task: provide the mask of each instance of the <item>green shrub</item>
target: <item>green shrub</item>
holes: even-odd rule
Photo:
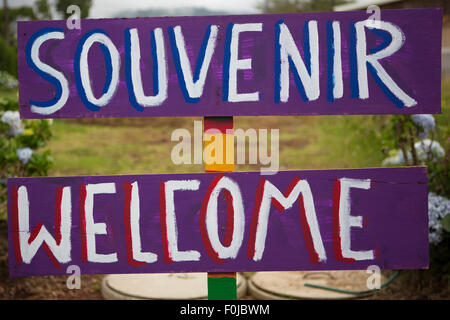
[[[52,159],[48,150],[42,151],[45,146],[52,135],[51,128],[52,120],[21,120],[19,115],[17,99],[4,98],[0,98],[0,183],[0,220],[6,219],[6,200],[7,196],[6,183],[8,177],[35,176],[41,176],[46,175],[52,163]]]
[[[432,272],[450,280],[450,177],[450,155],[448,151],[450,142],[448,125],[445,115],[436,116],[420,115],[397,115],[392,117],[384,136],[384,146],[390,156],[383,161],[383,166],[414,165],[426,165],[428,173],[428,211],[430,254],[430,268]],[[443,100],[442,111],[446,111],[446,101]]]

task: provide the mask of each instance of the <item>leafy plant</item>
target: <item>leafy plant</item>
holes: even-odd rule
[[[436,121],[432,115],[397,115],[392,117],[383,138],[384,145],[384,149],[390,155],[383,162],[383,166],[390,166],[405,165],[409,166],[424,165],[428,166],[429,188],[431,191],[443,196],[450,197],[450,163],[449,154],[444,151],[448,149],[448,132],[436,125]]]
[[[9,90],[17,88],[18,84],[18,81],[13,76],[6,72],[0,70],[0,88],[3,88]]]
[[[0,98],[0,183],[0,220],[6,219],[6,201],[7,195],[6,182],[8,177],[33,176],[41,176],[46,175],[52,163],[50,152],[47,150],[41,151],[45,146],[52,135],[51,128],[52,120],[21,120],[18,110],[18,104],[17,99],[10,99]]]
[[[384,146],[389,155],[383,162],[383,166],[412,165],[427,165],[429,185],[428,206],[430,253],[431,269],[444,276],[450,278],[450,199],[450,160],[448,150],[449,139],[448,124],[440,125],[432,115],[398,115],[392,117],[384,134]]]

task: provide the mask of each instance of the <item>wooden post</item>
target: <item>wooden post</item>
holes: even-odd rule
[[[234,138],[230,139],[230,134],[232,134],[233,126],[233,117],[204,117],[204,134],[205,148],[217,138],[222,139],[223,143],[223,159],[222,163],[212,162],[205,158],[205,172],[230,172],[234,171]],[[208,272],[208,300],[236,300],[237,296],[236,274],[235,272],[227,273],[216,273]],[[211,133],[210,129],[215,130],[215,133]]]

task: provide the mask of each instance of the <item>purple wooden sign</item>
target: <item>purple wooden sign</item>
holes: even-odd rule
[[[427,179],[425,166],[405,168],[323,170],[311,171],[284,171],[271,176],[262,176],[257,172],[138,175],[80,177],[8,178],[9,259],[11,276],[64,275],[68,265],[78,264],[84,274],[184,272],[215,272],[277,270],[313,270],[364,269],[371,264],[388,269],[419,269],[428,267]]]
[[[19,95],[21,115],[25,118],[129,117],[168,116],[238,116],[271,115],[368,114],[391,114],[440,113],[440,97],[442,10],[438,9],[381,10],[381,21],[372,21],[364,11],[357,12],[224,16],[82,20],[80,30],[68,30],[65,21],[30,21],[18,23]]]

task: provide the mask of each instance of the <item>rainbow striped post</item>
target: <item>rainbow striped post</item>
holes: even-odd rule
[[[205,172],[230,172],[234,171],[234,140],[233,131],[233,117],[204,117],[205,164]],[[224,273],[216,273],[208,272],[208,300],[236,300],[237,296],[236,276],[236,272]],[[214,143],[214,146],[221,145],[216,143],[217,139],[221,139],[223,148],[222,153],[222,161],[217,161],[219,157],[218,150],[216,150],[212,153],[207,152],[208,148]],[[210,159],[212,154],[215,159]]]

